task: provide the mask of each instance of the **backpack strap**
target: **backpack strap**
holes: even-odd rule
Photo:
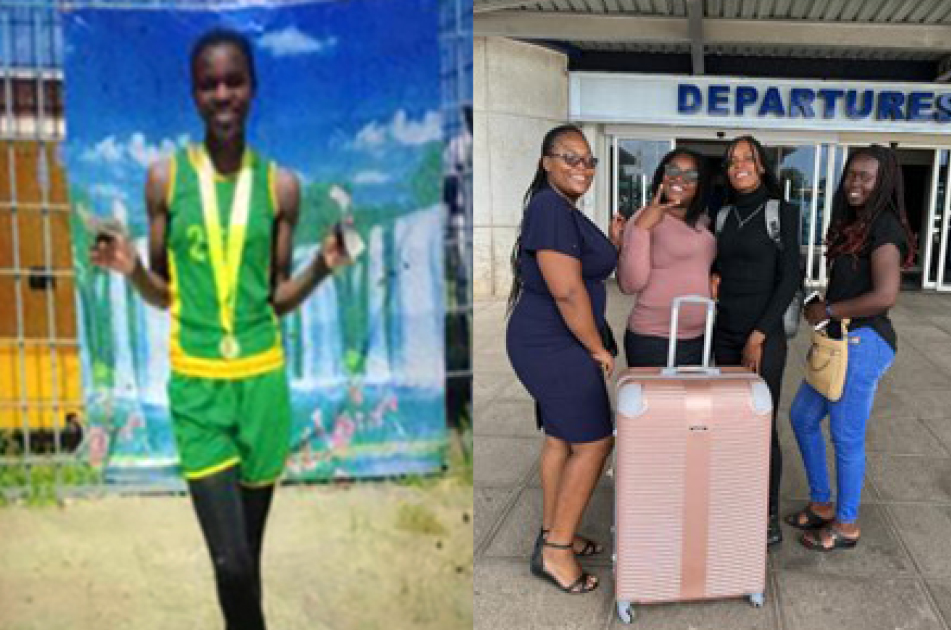
[[[733,208],[733,206],[721,206],[717,213],[715,221],[715,235],[719,235],[724,227],[726,220],[730,212]]]
[[[766,223],[767,232],[770,238],[776,245],[780,251],[784,250],[781,238],[780,207],[780,201],[777,199],[769,199],[766,204],[764,216]]]

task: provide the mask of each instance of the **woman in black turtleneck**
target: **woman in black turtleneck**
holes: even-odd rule
[[[783,326],[783,314],[801,283],[798,209],[783,201],[780,206],[780,247],[770,237],[765,220],[765,205],[770,198],[781,199],[779,183],[760,143],[750,136],[742,136],[732,141],[727,149],[724,166],[729,184],[728,204],[733,206],[717,236],[717,255],[713,270],[719,276],[718,311],[714,335],[714,353],[718,365],[743,365],[759,373],[767,383],[773,400],[773,411],[767,544],[781,543],[782,537],[778,514],[782,461],[776,426],[776,411],[779,407],[782,379],[787,353],[787,344]]]

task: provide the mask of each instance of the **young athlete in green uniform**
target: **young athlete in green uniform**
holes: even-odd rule
[[[254,62],[248,40],[234,31],[216,30],[205,34],[193,47],[191,61],[193,99],[206,128],[204,141],[150,167],[146,187],[146,202],[149,219],[149,266],[143,266],[129,240],[119,235],[99,240],[91,253],[92,262],[126,275],[146,302],[171,312],[169,404],[183,472],[212,558],[220,602],[228,630],[264,630],[260,562],[264,530],[276,480],[280,477],[289,448],[290,406],[278,317],[298,306],[334,268],[350,262],[335,235],[324,237],[318,256],[295,277],[290,276],[293,234],[299,213],[300,192],[297,178],[251,150],[245,143],[245,123],[256,88]]]

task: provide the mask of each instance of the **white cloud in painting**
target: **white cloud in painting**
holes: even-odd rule
[[[363,185],[377,185],[384,184],[390,181],[390,176],[379,171],[362,171],[354,175],[352,179],[354,184]]]
[[[372,121],[359,130],[356,135],[353,145],[355,149],[373,152],[378,152],[387,141],[406,146],[415,146],[438,140],[442,138],[441,119],[440,114],[435,111],[426,112],[421,119],[415,120],[409,117],[404,109],[396,112],[390,121],[384,122]]]
[[[258,45],[266,50],[275,57],[283,57],[318,53],[336,46],[338,42],[337,37],[331,37],[321,40],[304,33],[294,26],[280,30],[267,33],[258,39]]]
[[[108,136],[94,146],[85,150],[81,157],[83,161],[94,162],[113,163],[122,161],[123,157],[123,148],[114,136]]]
[[[147,167],[154,162],[162,158],[167,157],[173,154],[177,148],[175,144],[172,140],[165,138],[155,145],[148,143],[143,134],[139,133],[134,133],[131,138],[128,147],[129,154],[137,163],[143,167]]]
[[[375,122],[371,122],[358,132],[355,141],[355,146],[360,149],[374,150],[380,148],[386,140],[387,132],[385,127]]]
[[[180,147],[188,143],[188,136],[180,136],[175,140],[164,138],[155,143],[150,143],[142,132],[134,132],[126,140],[118,139],[114,136],[110,135],[84,151],[80,156],[83,161],[108,165],[123,165],[131,160],[141,167],[146,168],[154,162],[162,158],[170,156]]]
[[[400,143],[406,145],[418,145],[439,140],[441,136],[441,118],[438,112],[434,111],[427,112],[421,121],[415,122],[409,119],[402,109],[396,113],[391,124],[391,135]]]
[[[107,198],[127,199],[127,192],[115,184],[107,184],[99,183],[94,185],[90,188],[90,192],[95,195]]]

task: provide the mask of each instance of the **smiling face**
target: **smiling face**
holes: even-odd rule
[[[664,196],[667,202],[675,202],[681,207],[688,207],[696,195],[698,184],[698,166],[694,158],[688,155],[675,155],[665,166],[665,173],[663,178]]]
[[[755,149],[750,143],[744,140],[735,145],[727,160],[727,174],[731,186],[736,192],[745,193],[754,191],[760,186],[764,170],[760,158]]]
[[[248,60],[236,45],[229,43],[221,43],[207,47],[196,60],[193,70],[193,98],[200,116],[205,124],[207,136],[221,143],[227,143],[243,137],[245,124],[254,90]]]
[[[843,187],[848,205],[855,208],[864,207],[877,184],[880,162],[871,156],[859,155],[851,161],[844,176]]]
[[[542,158],[542,166],[547,173],[550,185],[565,196],[573,201],[583,195],[590,187],[595,174],[595,169],[592,163],[593,157],[588,143],[582,135],[575,133],[567,133],[560,136],[555,142],[551,154]],[[572,166],[568,162],[576,162],[579,157],[581,161]]]

